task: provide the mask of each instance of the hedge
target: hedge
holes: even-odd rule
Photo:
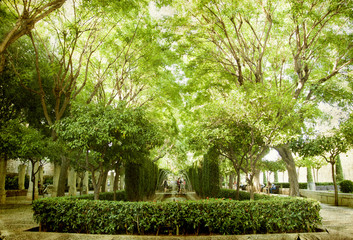
[[[99,195],[99,200],[115,201],[114,200],[114,193],[112,192],[101,192]],[[125,190],[120,190],[116,191],[116,201],[127,201],[127,198]],[[92,194],[84,194],[86,195],[82,195],[67,197],[69,198],[83,200],[94,200],[94,195]]]
[[[274,184],[277,186],[279,186],[283,188],[290,188],[290,183],[288,182],[283,183],[275,182]],[[333,185],[333,182],[319,182],[314,184],[317,186],[328,186]],[[299,183],[299,188],[302,189],[307,189],[307,183]]]
[[[199,196],[204,197],[216,197],[220,189],[219,178],[219,158],[218,160],[219,155],[214,147],[208,150],[206,154],[204,154],[203,159],[200,166],[196,164],[186,170],[193,189]]]
[[[5,178],[5,189],[8,190],[17,190],[19,189],[18,180],[18,174],[7,174]],[[29,176],[27,175],[25,175],[25,189],[28,189],[29,183]]]
[[[217,198],[233,199],[234,201],[236,198],[236,190],[230,189],[220,189],[220,190],[217,195]],[[250,193],[246,191],[239,191],[239,199],[240,201],[249,200],[250,198]],[[254,200],[267,199],[271,198],[272,196],[270,195],[254,193]]]
[[[176,235],[183,234],[246,234],[303,232],[314,231],[321,222],[320,213],[320,204],[315,200],[296,198],[284,198],[274,197],[273,200],[245,201],[223,200],[208,200],[173,202],[120,202],[81,200],[70,198],[46,198],[37,200],[33,202],[34,218],[40,225],[41,231],[54,231],[78,233],[103,234],[172,234]]]
[[[344,180],[339,183],[340,189],[343,193],[353,193],[353,182],[349,180]]]

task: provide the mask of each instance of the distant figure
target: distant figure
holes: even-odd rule
[[[166,179],[165,178],[162,184],[162,185],[164,188],[164,192],[166,192],[168,188],[168,184]]]
[[[273,191],[276,190],[276,185],[272,183],[270,190],[270,194],[271,193],[275,192]]]

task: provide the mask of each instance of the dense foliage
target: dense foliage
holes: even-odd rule
[[[62,198],[49,198],[35,201],[33,205],[34,217],[43,231],[51,231],[104,234],[161,234],[166,233],[177,234],[237,234],[258,233],[301,232],[314,231],[321,221],[319,213],[320,209],[320,204],[314,200],[294,198],[275,198],[271,200],[247,201],[219,200],[214,199],[199,201],[171,202],[166,203],[160,202],[120,202],[77,200]]]
[[[18,175],[16,174],[7,174],[6,176],[5,185],[5,189],[8,190],[17,190],[19,189],[18,180]],[[29,185],[29,176],[27,175],[25,175],[25,181],[24,185],[25,189],[27,189]]]
[[[219,174],[219,163],[218,154],[213,147],[203,156],[203,159],[201,163],[201,167],[196,165],[196,164],[191,167],[187,170],[190,181],[192,186],[194,190],[199,196],[204,197],[213,197],[217,196],[219,189],[220,191]]]
[[[99,198],[100,200],[115,201],[127,201],[126,192],[125,190],[120,190],[116,191],[116,200],[114,200],[114,193],[112,192],[102,192],[99,194]],[[92,194],[84,194],[86,195],[81,195],[69,197],[67,197],[71,199],[88,200],[94,200],[94,195]]]
[[[130,201],[139,201],[147,198],[153,195],[157,187],[158,179],[158,173],[159,173],[157,165],[153,163],[150,159],[141,159],[142,161],[138,163],[127,162],[125,166],[125,176],[126,188],[125,186],[127,198]]]
[[[220,190],[216,196],[218,198],[232,199],[235,200],[237,195],[236,191],[231,189],[220,189]],[[246,191],[239,191],[239,201],[243,201],[251,199],[250,198],[250,193]],[[254,193],[254,200],[269,199],[273,197],[274,196],[263,194]]]
[[[349,180],[344,180],[339,183],[340,189],[343,193],[353,193],[353,182]]]

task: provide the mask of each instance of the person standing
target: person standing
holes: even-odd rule
[[[168,183],[166,179],[165,178],[162,184],[162,185],[164,188],[164,192],[167,192],[168,187]]]

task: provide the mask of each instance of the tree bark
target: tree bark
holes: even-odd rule
[[[281,146],[276,146],[275,148],[278,152],[282,158],[286,165],[286,169],[287,168],[290,185],[290,196],[300,196],[298,179],[297,175],[296,170],[294,159],[288,145],[279,145]]]
[[[117,197],[116,191],[118,190],[119,176],[119,168],[118,164],[116,164],[115,169],[115,174],[114,181],[113,185],[114,201],[116,201]]]
[[[0,205],[6,203],[6,195],[5,184],[7,168],[7,160],[6,156],[4,157],[0,157]]]
[[[334,192],[335,202],[335,206],[338,206],[338,191],[336,178],[335,169],[335,162],[330,162],[331,164],[332,177],[334,185]]]
[[[6,59],[5,53],[7,48],[13,43],[23,36],[29,33],[34,28],[35,24],[50,14],[54,11],[60,8],[67,0],[55,0],[41,6],[40,5],[36,6],[30,6],[30,1],[23,1],[23,9],[21,14],[19,14],[17,21],[10,31],[6,33],[0,43],[0,74],[3,70],[5,65]]]
[[[259,193],[261,189],[260,186],[260,169],[255,169],[253,182],[254,192]]]
[[[239,200],[239,196],[240,186],[240,178],[241,178],[240,174],[240,170],[239,169],[235,172],[237,172],[237,181],[236,185],[237,183],[236,194],[236,200]]]
[[[234,174],[232,171],[229,176],[229,184],[228,185],[229,189],[234,189]]]
[[[106,192],[107,189],[106,188],[107,183],[108,171],[105,171],[103,175],[102,183],[101,192]]]
[[[62,156],[62,160],[60,173],[57,190],[57,196],[63,196],[65,195],[65,191],[67,179],[68,173],[69,163],[69,159],[68,159],[64,156]]]

